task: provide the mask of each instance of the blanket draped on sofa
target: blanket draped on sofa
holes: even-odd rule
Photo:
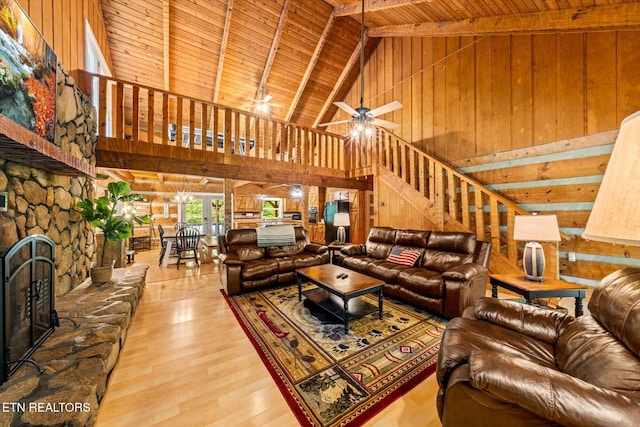
[[[283,225],[275,225],[257,228],[256,230],[257,234],[257,246],[261,247],[282,246],[295,245],[295,234],[293,225],[287,224]]]

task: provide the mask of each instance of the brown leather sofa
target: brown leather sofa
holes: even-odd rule
[[[625,268],[604,278],[593,292],[588,305],[591,314],[574,318],[566,314],[509,301],[484,298],[448,324],[442,341],[437,368],[437,379],[440,386],[437,406],[443,426],[576,426],[640,426],[640,268]]]
[[[474,304],[476,300],[485,295],[487,280],[487,270],[491,249],[490,243],[477,240],[473,233],[412,230],[386,227],[372,227],[365,244],[352,245],[342,248],[337,258],[342,266],[385,281],[384,294],[390,296],[442,317],[449,319],[460,315],[464,309]],[[395,248],[420,253],[414,267],[389,261],[389,256]]]
[[[223,287],[228,295],[233,295],[244,293],[295,282],[295,269],[328,263],[329,259],[328,248],[323,245],[311,243],[306,230],[298,225],[295,229],[295,245],[288,246],[258,247],[256,230],[251,228],[235,229],[228,230],[224,237],[219,238],[220,259],[220,275]]]

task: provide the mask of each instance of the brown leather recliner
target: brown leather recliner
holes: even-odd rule
[[[567,426],[640,426],[640,268],[626,268],[606,276],[594,291],[589,302],[590,315],[574,318],[566,314],[509,301],[484,298],[448,324],[442,341],[437,368],[437,379],[440,386],[437,406],[443,426],[486,426],[497,427],[562,425]]]
[[[384,294],[393,297],[447,319],[459,316],[463,311],[486,293],[487,271],[491,249],[491,243],[477,240],[474,233],[401,229],[385,227],[372,227],[365,244],[351,245],[341,249],[338,259],[342,266],[380,279],[385,281]],[[408,266],[389,261],[389,256],[393,249],[406,249],[420,254],[414,266]]]
[[[220,259],[220,276],[223,287],[228,295],[234,295],[263,289],[295,282],[295,269],[328,263],[329,255],[327,246],[310,242],[307,232],[302,226],[295,226],[295,245],[285,246],[259,247],[257,243],[257,231],[252,228],[236,229],[228,230],[224,237],[219,238]]]

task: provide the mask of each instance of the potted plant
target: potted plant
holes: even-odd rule
[[[83,218],[93,226],[101,229],[104,236],[99,262],[91,267],[91,277],[93,283],[102,283],[110,281],[113,267],[113,263],[105,263],[105,255],[107,242],[118,242],[131,236],[133,222],[140,224],[151,222],[149,215],[137,216],[133,214],[121,215],[117,214],[118,203],[143,199],[142,195],[131,194],[131,189],[129,183],[122,181],[108,183],[106,195],[92,200],[86,199],[77,203]]]

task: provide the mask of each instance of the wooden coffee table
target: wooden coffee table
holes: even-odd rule
[[[545,278],[544,282],[535,282],[524,279],[523,275],[507,274],[490,274],[490,281],[492,288],[492,298],[498,298],[498,286],[509,290],[523,296],[528,304],[531,304],[534,299],[539,298],[566,297],[575,297],[575,317],[583,315],[582,300],[586,295],[587,286],[579,285],[566,282],[562,280],[551,278]]]
[[[298,286],[299,302],[303,294],[311,301],[330,314],[344,321],[344,331],[348,333],[348,321],[359,318],[376,311],[376,307],[356,297],[373,292],[378,294],[378,317],[382,320],[383,306],[383,297],[384,281],[332,264],[325,264],[295,270]],[[319,287],[302,292],[302,286],[303,282],[311,282]],[[336,277],[342,274],[348,274],[346,278]]]

